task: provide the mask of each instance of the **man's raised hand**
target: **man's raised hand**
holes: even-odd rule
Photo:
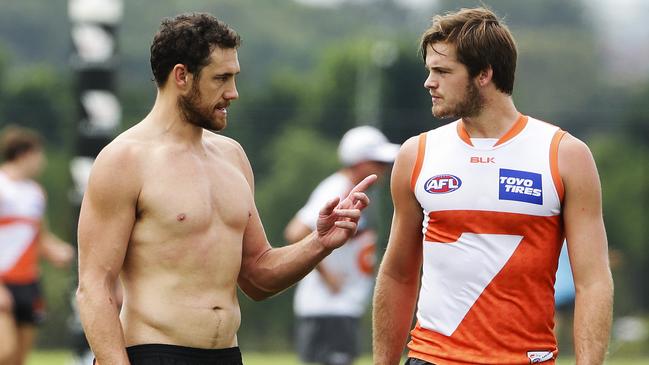
[[[368,176],[355,186],[347,196],[342,201],[337,197],[331,200],[320,210],[317,225],[317,238],[324,247],[332,250],[341,246],[350,238],[355,234],[361,214],[361,211],[369,205],[370,201],[368,197],[365,193],[370,186],[378,179],[375,174]]]

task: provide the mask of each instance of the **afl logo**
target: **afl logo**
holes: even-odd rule
[[[460,178],[456,176],[448,174],[444,174],[442,175],[437,175],[427,180],[424,186],[425,191],[432,194],[449,193],[461,188],[462,182]]]

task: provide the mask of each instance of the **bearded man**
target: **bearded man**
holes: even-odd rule
[[[279,292],[296,282],[314,268],[317,263],[355,234],[361,211],[370,202],[364,192],[377,178],[373,175],[363,180],[343,199],[333,197],[320,211],[316,230],[296,244],[275,249],[268,242],[255,204],[253,176],[247,156],[236,141],[212,132],[225,129],[229,104],[239,97],[234,80],[240,69],[237,52],[240,41],[236,32],[209,14],[184,14],[163,21],[151,47],[151,66],[158,89],[156,101],[150,113],[140,122],[120,135],[100,152],[93,167],[82,205],[79,223],[79,285],[77,297],[82,323],[98,364],[242,364],[236,335],[241,319],[236,289],[238,285],[251,299],[260,300]],[[123,286],[125,299],[119,312],[114,288],[118,276]]]
[[[435,16],[431,25],[422,35],[420,49],[428,75],[423,85],[431,97],[433,116],[440,118],[454,118],[452,122],[409,139],[403,144],[394,164],[391,187],[395,211],[388,245],[378,275],[374,301],[374,365],[395,365],[399,363],[416,306],[417,323],[410,333],[407,365],[512,364],[555,364],[558,349],[553,330],[555,274],[562,245],[566,238],[576,291],[574,331],[576,364],[602,364],[606,353],[612,317],[613,283],[609,266],[606,234],[602,214],[600,182],[593,157],[584,143],[557,127],[520,113],[512,100],[517,54],[514,38],[506,26],[491,10],[480,7]]]

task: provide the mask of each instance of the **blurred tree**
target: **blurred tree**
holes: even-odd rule
[[[73,242],[72,236],[76,228],[76,214],[69,203],[68,194],[70,183],[70,177],[68,171],[68,162],[70,158],[70,151],[59,145],[49,143],[47,147],[47,156],[48,162],[43,175],[40,179],[47,193],[47,217],[50,228],[55,234],[69,242]],[[41,279],[44,289],[48,316],[45,323],[39,330],[38,346],[57,347],[66,346],[70,337],[66,331],[68,319],[71,313],[70,296],[76,286],[74,271],[74,267],[63,270],[57,269],[44,262],[42,266],[42,274]]]
[[[2,98],[3,122],[19,124],[37,130],[44,135],[47,140],[58,145],[72,141],[65,136],[70,134],[73,122],[71,88],[67,78],[46,65],[31,65],[27,67],[18,68],[14,67],[8,79]]]
[[[309,94],[301,119],[323,134],[331,138],[336,139],[358,122],[369,123],[374,121],[357,121],[355,110],[358,84],[359,68],[368,66],[369,62],[367,41],[359,40],[352,40],[330,47],[325,50],[312,78],[313,92]]]
[[[278,70],[266,84],[260,85],[255,84],[246,79],[250,75],[242,75],[239,90],[240,100],[235,101],[230,109],[229,125],[224,133],[241,143],[251,161],[257,180],[263,180],[271,171],[272,164],[268,159],[271,145],[280,133],[289,125],[299,128],[305,124],[303,120],[297,119],[297,115],[304,106],[303,99],[309,92],[308,86],[300,76],[285,70]]]
[[[389,138],[396,142],[402,143],[410,137],[418,135],[423,132],[439,126],[443,123],[431,115],[431,100],[428,92],[423,85],[427,75],[424,62],[418,53],[417,42],[413,41],[403,41],[398,46],[399,53],[394,63],[382,70],[383,83],[381,101],[383,111],[381,127]]]
[[[462,8],[468,8],[485,5],[494,11],[498,16],[503,18],[508,25],[513,28],[537,28],[542,27],[553,28],[557,26],[571,26],[576,29],[584,27],[587,23],[587,19],[585,9],[582,2],[578,0],[567,1],[563,0],[545,0],[541,2],[537,2],[513,0],[490,0],[486,1],[466,0],[438,0],[438,6],[439,12],[453,11]]]
[[[613,261],[613,271],[616,277],[616,311],[621,314],[630,314],[641,308],[649,308],[649,284],[646,279],[649,266],[649,228],[645,222],[649,222],[649,163],[649,146],[637,142],[632,138],[623,134],[608,134],[594,137],[588,141],[596,160],[602,184],[604,218],[610,247],[619,257],[620,262]]]
[[[67,9],[68,0],[51,0],[47,1],[5,1],[1,2],[0,21],[0,38],[17,63],[19,65],[47,60],[57,71],[66,70],[69,50],[69,31]]]
[[[628,106],[622,114],[629,123],[628,130],[630,135],[634,138],[636,142],[642,143],[646,146],[649,145],[649,109],[647,106],[647,102],[649,99],[649,81],[642,86],[632,92],[629,98]],[[649,205],[649,201],[645,202]]]

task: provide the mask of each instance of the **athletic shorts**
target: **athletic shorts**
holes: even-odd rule
[[[223,349],[200,349],[181,346],[162,344],[143,344],[125,348],[131,365],[243,365],[240,351],[238,347],[227,348]],[[92,364],[96,364],[95,360]]]
[[[405,365],[436,365],[420,359],[412,358],[408,358],[404,364]]]
[[[331,365],[347,364],[351,364],[354,358],[358,356],[359,328],[359,318],[344,316],[323,316],[321,317],[301,317],[297,319],[296,338],[296,343],[297,351],[302,361],[308,363],[315,363]]]
[[[4,283],[5,287],[9,290],[13,298],[13,310],[15,319],[18,325],[24,324],[34,325],[42,323],[45,317],[45,306],[39,282],[35,282],[28,284],[14,284]]]

